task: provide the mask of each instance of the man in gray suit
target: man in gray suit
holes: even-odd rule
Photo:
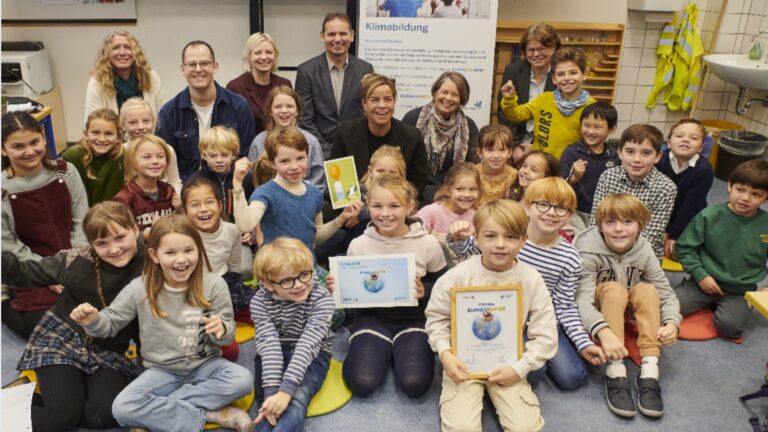
[[[301,111],[299,121],[299,126],[313,134],[320,141],[325,159],[329,158],[334,141],[338,124],[344,121],[363,117],[360,81],[364,75],[373,71],[372,65],[349,54],[350,45],[354,40],[354,31],[349,17],[342,13],[329,13],[324,19],[320,36],[326,47],[326,52],[299,65],[296,78],[296,89],[301,99]]]

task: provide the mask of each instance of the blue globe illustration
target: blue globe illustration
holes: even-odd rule
[[[501,330],[501,323],[497,320],[495,318],[493,314],[489,312],[485,312],[479,315],[473,322],[472,329],[473,333],[478,339],[486,341],[492,340],[500,334]]]
[[[364,287],[367,291],[372,293],[376,293],[382,290],[384,286],[383,280],[379,275],[375,273],[371,273],[364,281]]]

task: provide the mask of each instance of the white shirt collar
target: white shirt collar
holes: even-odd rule
[[[670,151],[669,154],[672,170],[676,173],[674,174],[679,174],[685,170],[690,167],[694,167],[700,156],[699,154],[695,154],[683,167],[679,168],[675,155]]]

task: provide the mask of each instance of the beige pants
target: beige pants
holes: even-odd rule
[[[660,299],[655,286],[647,283],[639,283],[629,289],[616,282],[606,282],[596,286],[595,297],[595,304],[603,315],[611,330],[620,340],[624,341],[625,314],[629,305],[636,320],[638,329],[638,336],[637,343],[641,356],[654,356],[659,357],[661,352],[661,343],[657,337],[660,326]]]
[[[440,398],[441,430],[445,432],[459,431],[478,432],[482,431],[481,418],[484,391],[487,390],[495,408],[504,432],[524,432],[541,431],[544,425],[544,421],[541,415],[538,399],[525,379],[510,386],[502,386],[482,380],[469,380],[456,384],[443,371],[442,390]]]

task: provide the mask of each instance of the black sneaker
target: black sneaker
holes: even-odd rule
[[[612,412],[619,416],[631,418],[635,416],[637,411],[634,401],[632,397],[629,383],[627,377],[613,378],[608,378],[606,375],[605,382],[606,399],[609,408]]]
[[[638,374],[636,385],[637,383],[638,399],[638,407],[641,413],[647,416],[657,418],[663,416],[663,402],[661,394],[661,388],[657,379],[651,378],[640,378]]]

